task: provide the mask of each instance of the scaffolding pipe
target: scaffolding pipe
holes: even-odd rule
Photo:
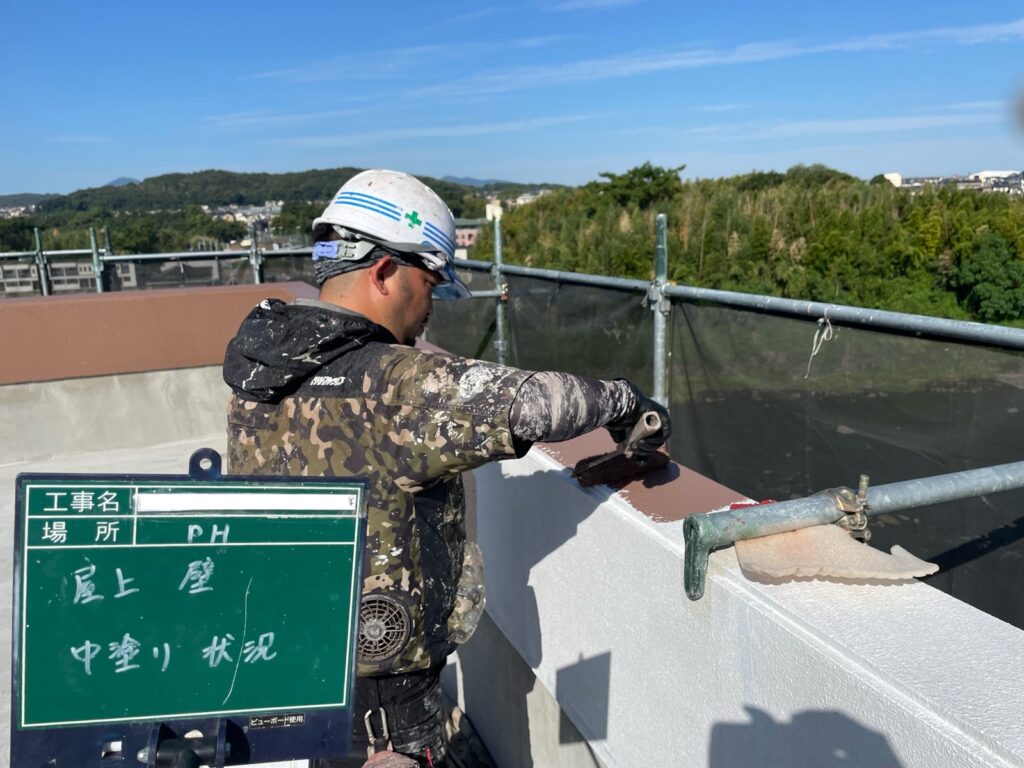
[[[258,285],[263,283],[263,276],[261,252],[258,247],[256,224],[252,224],[250,228],[250,243],[249,260],[254,278],[254,283]]]
[[[40,230],[36,227],[34,230],[34,236],[36,248],[34,256],[41,293],[44,296],[51,296],[51,288],[49,270],[46,255],[43,250]]]
[[[653,400],[668,408],[667,378],[668,350],[667,338],[668,318],[671,305],[664,292],[667,285],[667,217],[662,213],[656,216],[656,239],[654,265],[654,279],[649,288],[648,300],[653,316]]]
[[[53,250],[44,252],[49,256],[74,256],[91,255],[91,249],[65,249],[63,250]],[[38,250],[29,250],[31,251],[9,252],[0,253],[0,260],[17,259],[23,259],[27,257],[34,257]],[[37,246],[41,249],[41,245],[37,241]]]
[[[104,262],[138,262],[161,261],[179,261],[219,259],[233,259],[248,258],[248,253],[240,251],[188,251],[162,254],[121,254],[105,256]]]
[[[456,267],[471,270],[490,272],[494,265],[490,262],[478,260],[464,259],[454,259],[453,262]]]
[[[1024,350],[1024,329],[894,312],[882,310],[766,296],[687,286],[670,286],[665,290],[669,296],[690,301],[700,301],[798,317],[808,317],[920,336],[955,339],[986,345]]]
[[[565,283],[606,287],[621,290],[630,290],[646,293],[650,285],[649,281],[601,276],[563,271],[508,265],[503,265],[503,273]]]
[[[98,247],[97,236],[95,227],[90,227],[89,231],[92,262],[96,291],[98,293],[104,293],[103,280],[103,266]]]
[[[834,523],[851,513],[837,506],[836,494],[845,490],[847,498],[856,500],[857,511],[869,516],[888,513],[1024,488],[1024,461],[887,484],[865,489],[855,497],[850,489],[838,489],[797,499],[725,511],[692,515],[684,521],[685,553],[684,577],[687,594],[694,601],[702,596],[709,552],[736,542],[817,525]]]
[[[776,314],[802,318],[827,319],[844,324],[931,338],[945,338],[1001,348],[1024,350],[1024,329],[842,305],[758,295],[689,286],[667,285],[663,293],[671,299],[717,304]],[[567,284],[587,285],[646,293],[651,283],[640,280],[602,276],[502,264],[500,270],[503,275],[515,275]],[[246,254],[230,251],[206,251],[177,253],[105,256],[103,261],[167,261],[210,258],[237,258]],[[454,262],[458,268],[481,271],[494,270],[494,265],[488,262],[461,259]],[[261,255],[304,255],[312,252],[308,247],[273,251]],[[44,257],[90,254],[90,250],[73,249],[47,252]],[[36,257],[37,251],[0,253],[0,259]]]
[[[828,319],[836,322],[918,336],[955,339],[989,346],[1024,350],[1024,329],[842,305],[798,300],[689,286],[667,285],[663,293],[670,298],[698,301],[802,318]],[[503,273],[570,284],[592,285],[622,290],[648,291],[650,284],[643,281],[510,265],[503,265]],[[485,262],[462,260],[457,265],[469,269],[483,270],[490,266]]]
[[[500,216],[494,216],[494,263],[492,272],[495,290],[499,292],[495,306],[495,340],[494,345],[496,352],[497,362],[502,365],[507,364],[508,343],[506,337],[506,318],[502,270],[503,264],[501,222]]]

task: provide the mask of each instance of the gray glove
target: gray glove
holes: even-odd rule
[[[616,380],[628,388],[631,394],[631,405],[625,413],[605,425],[616,444],[622,444],[628,437],[643,414],[650,411],[656,413],[661,422],[661,428],[652,434],[638,440],[635,450],[636,457],[641,461],[667,441],[671,434],[671,418],[667,409],[655,401],[649,398],[633,383],[625,379]]]

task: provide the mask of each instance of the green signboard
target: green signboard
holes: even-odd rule
[[[291,714],[348,707],[353,678],[362,543],[365,532],[364,483],[265,479],[63,476],[23,475],[19,477],[14,669],[17,712],[12,717],[17,730],[280,712]]]

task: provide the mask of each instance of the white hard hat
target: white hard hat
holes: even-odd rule
[[[446,280],[442,295],[469,296],[469,291],[454,271],[455,230],[454,219],[449,209],[434,191],[409,174],[385,169],[373,169],[359,173],[344,184],[313,225],[327,224],[339,231],[344,230],[343,236],[353,235],[399,253],[413,254],[430,270],[440,273]],[[332,258],[324,252],[321,257]],[[340,254],[333,258],[347,258]]]

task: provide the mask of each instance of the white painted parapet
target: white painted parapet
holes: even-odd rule
[[[683,588],[683,521],[657,522],[621,496],[603,487],[580,489],[560,462],[535,447],[525,458],[476,471],[477,536],[486,558],[488,614],[589,743],[596,756],[607,766],[657,765],[674,766],[820,768],[824,766],[927,768],[1024,766],[1024,633],[922,583],[875,586],[806,581],[770,584],[750,582],[741,573],[731,548],[712,554],[705,597],[689,602]],[[673,493],[682,514],[710,509],[694,507],[685,474],[659,490]],[[463,680],[463,685],[488,686],[503,675],[497,669],[492,679]]]

